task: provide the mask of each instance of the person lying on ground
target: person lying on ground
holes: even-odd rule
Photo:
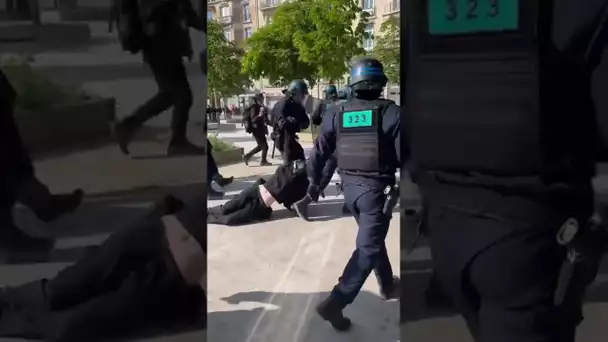
[[[129,227],[114,233],[101,245],[50,279],[42,279],[14,287],[3,288],[0,292],[0,337],[17,337],[50,341],[92,341],[100,338],[111,337],[143,327],[163,327],[175,324],[201,324],[200,328],[206,328],[206,295],[204,290],[206,269],[206,228],[204,206],[206,195],[202,195],[187,205],[172,197],[167,197],[164,204],[157,206],[154,211]]]
[[[297,160],[287,165],[282,165],[277,168],[275,172],[268,180],[260,179],[249,187],[245,189],[235,198],[222,205],[207,209],[207,223],[221,224],[230,226],[250,223],[255,221],[266,220],[270,218],[273,211],[271,207],[273,203],[278,202],[290,210],[293,203],[304,197],[309,184],[306,174],[305,166],[306,164],[305,160]]]

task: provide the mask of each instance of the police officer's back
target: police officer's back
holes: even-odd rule
[[[311,116],[311,123],[317,126],[321,125],[323,115],[326,111],[332,108],[334,104],[338,101],[338,93],[337,88],[333,85],[329,85],[324,91],[324,98],[321,102],[315,109]]]
[[[574,250],[568,239],[573,236],[579,247],[593,234],[588,222],[593,209],[593,192],[590,181],[594,174],[596,133],[593,106],[589,92],[589,72],[592,68],[587,59],[591,39],[596,35],[604,1],[563,0],[559,1],[507,1],[480,6],[472,13],[460,13],[447,6],[419,6],[421,2],[412,2],[407,10],[407,57],[406,61],[407,145],[415,169],[413,173],[427,206],[425,216],[429,230],[435,266],[442,285],[454,300],[477,341],[574,341],[574,332],[581,316],[581,292],[594,273],[576,279],[559,275],[570,273],[572,265],[584,265],[578,258],[565,263],[565,252]],[[590,252],[583,257],[587,262],[597,262]],[[565,239],[558,245],[558,232],[565,232]],[[593,266],[582,266],[591,271]]]
[[[358,225],[358,235],[355,249],[341,277],[328,298],[317,306],[317,312],[337,330],[347,330],[351,324],[350,320],[342,315],[342,310],[354,301],[364,283],[371,272],[375,271],[379,284],[381,295],[386,299],[398,298],[400,285],[398,278],[394,276],[388,257],[384,240],[388,231],[392,209],[387,209],[385,193],[386,186],[394,186],[396,169],[399,165],[400,155],[400,109],[391,101],[379,98],[388,80],[384,74],[382,65],[378,60],[371,58],[363,58],[354,64],[351,70],[350,88],[354,91],[354,97],[348,101],[340,104],[322,120],[321,131],[316,141],[308,163],[308,175],[311,182],[307,196],[316,202],[319,195],[319,185],[325,163],[335,150],[342,180],[345,202]]]

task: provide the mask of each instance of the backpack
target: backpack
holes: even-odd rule
[[[108,25],[109,32],[113,32],[113,28],[117,27],[117,36],[123,50],[135,54],[141,51],[143,38],[143,27],[139,11],[139,0],[113,0]]]

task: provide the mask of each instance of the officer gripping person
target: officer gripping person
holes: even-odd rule
[[[173,113],[171,126],[172,136],[167,151],[167,155],[204,154],[204,149],[191,143],[186,136],[190,110],[193,101],[191,90],[182,57],[192,58],[193,51],[189,31],[189,27],[205,32],[206,22],[193,10],[190,0],[150,0],[146,1],[130,0],[115,0],[114,15],[118,20],[119,34],[123,48],[132,53],[142,52],[144,62],[150,67],[158,87],[158,92],[130,115],[115,124],[114,131],[119,147],[124,154],[129,154],[128,146],[137,130],[147,121],[173,106]]]
[[[263,106],[264,96],[262,93],[257,93],[254,97],[252,102],[244,111],[243,123],[247,132],[252,134],[257,144],[257,146],[242,157],[247,166],[252,156],[261,151],[262,153],[260,165],[263,166],[273,165],[267,161],[268,147],[266,136],[268,134],[267,123],[267,118],[262,110]]]
[[[598,127],[590,91],[591,75],[606,44],[607,5],[605,0],[562,0],[558,1],[522,0],[480,3],[473,13],[460,13],[450,6],[419,0],[409,2],[403,37],[407,58],[403,71],[407,81],[405,102],[408,106],[404,155],[411,156],[413,175],[423,197],[433,260],[439,281],[465,319],[476,342],[573,342],[582,316],[582,300],[587,287],[596,275],[605,238],[592,215],[594,208],[592,180],[598,155],[598,130],[608,134],[608,126]]]
[[[305,159],[304,151],[298,140],[297,133],[304,129],[308,128],[310,124],[310,120],[302,103],[308,93],[308,87],[304,81],[300,80],[293,80],[284,92],[285,96],[276,103],[272,109],[271,113],[273,128],[273,132],[270,137],[275,141],[275,145],[281,152],[284,164],[288,164],[296,160]]]
[[[348,330],[352,322],[342,314],[343,309],[353,302],[370,273],[374,271],[378,279],[382,296],[387,300],[399,297],[399,279],[393,275],[384,240],[388,232],[392,210],[386,203],[385,189],[395,185],[395,174],[400,158],[400,109],[394,102],[380,98],[382,91],[388,80],[383,71],[383,66],[378,60],[371,58],[363,58],[354,64],[351,70],[351,81],[349,85],[354,93],[354,97],[328,113],[322,123],[320,134],[314,143],[314,147],[308,165],[308,174],[310,182],[307,194],[313,201],[317,201],[319,196],[319,186],[322,170],[326,162],[335,151],[343,184],[345,200],[359,227],[356,243],[356,248],[330,296],[317,306],[317,311],[322,318],[330,322],[336,330]]]
[[[331,115],[333,107],[345,102],[347,101],[345,96],[340,100],[337,88],[333,85],[329,85],[324,91],[325,97],[321,104],[317,107],[311,116],[311,123],[317,126],[320,126],[324,117],[326,114]],[[331,181],[333,175],[337,167],[337,160],[334,152],[334,154],[327,160],[322,172],[322,176],[319,184],[320,196],[324,198],[324,191]],[[301,218],[308,220],[308,206],[312,200],[307,196],[300,201],[294,204],[294,209]],[[348,212],[346,205],[344,205],[343,212]]]

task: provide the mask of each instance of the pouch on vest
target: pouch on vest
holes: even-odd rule
[[[574,165],[572,147],[583,134],[577,128],[575,118],[580,115],[580,108],[567,83],[560,80],[560,72],[564,72],[565,65],[551,39],[553,2],[538,0],[418,0],[409,2],[409,54],[405,73],[409,83],[406,87],[406,102],[410,116],[406,125],[411,141],[412,157],[421,169],[461,172],[477,172],[500,176],[531,176]]]

